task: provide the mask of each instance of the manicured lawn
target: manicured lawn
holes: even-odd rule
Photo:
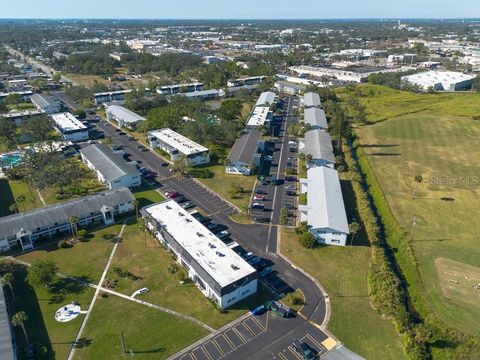
[[[11,213],[9,209],[10,205],[12,205],[19,196],[23,196],[25,200],[17,203],[18,210],[21,212],[25,211],[42,206],[42,205],[34,188],[30,191],[26,183],[20,180],[14,180],[0,179],[0,216],[10,215]]]
[[[263,287],[259,293],[246,299],[224,313],[220,313],[215,307],[201,292],[194,284],[188,281],[185,285],[180,285],[178,279],[186,275],[182,268],[177,275],[177,282],[167,269],[174,261],[170,254],[157,242],[140,230],[136,220],[131,220],[129,225],[125,230],[122,242],[118,248],[112,263],[108,276],[110,278],[119,280],[116,291],[129,295],[143,287],[147,287],[151,290],[147,294],[138,296],[144,300],[192,316],[208,324],[213,327],[218,328],[245,313],[256,305],[265,301],[270,298],[270,294]],[[113,271],[116,266],[137,276],[139,280],[132,280],[125,277],[120,277]]]
[[[101,228],[95,231],[90,231],[86,242],[78,242],[72,247],[67,249],[58,247],[56,242],[44,248],[35,250],[31,252],[18,256],[18,259],[30,263],[39,259],[49,259],[54,261],[57,265],[60,273],[74,277],[80,277],[94,283],[98,282],[101,274],[114,244],[113,243],[114,238],[119,234],[122,225],[118,224],[105,228]]]
[[[20,111],[33,109],[36,107],[30,102],[26,102],[24,103],[19,103],[17,107],[17,105],[7,105],[8,110],[10,111],[14,110],[15,111]]]
[[[364,246],[342,247],[319,247],[312,250],[306,249],[298,244],[297,235],[293,229],[282,229],[282,253],[317,279],[325,288],[331,300],[332,314],[328,328],[348,347],[359,354],[369,359],[404,359],[401,339],[397,334],[392,323],[381,318],[370,306],[367,287],[367,271],[370,258],[370,249]]]
[[[24,266],[13,262],[1,261],[0,266],[0,273],[11,272],[15,275],[13,285],[15,293],[15,301],[11,297],[9,288],[4,291],[9,297],[9,304],[11,314],[24,310],[29,319],[24,324],[31,343],[40,343],[48,349],[48,355],[45,359],[65,359],[78,330],[84,317],[82,314],[70,322],[64,323],[57,322],[54,317],[56,311],[62,306],[70,303],[75,300],[81,305],[82,311],[87,309],[93,296],[94,289],[80,285],[75,282],[63,279],[57,279],[50,288],[42,287],[32,288],[26,281],[27,270]],[[16,341],[19,351],[19,359],[26,359],[24,352],[25,346],[25,339],[21,328],[15,328]]]
[[[139,203],[138,207],[139,209],[146,206],[156,203],[161,202],[166,198],[157,191],[156,191],[154,187],[147,184],[143,182],[142,186],[132,189],[132,191]]]
[[[474,266],[480,265],[480,252],[476,234],[479,197],[480,149],[478,142],[480,135],[480,123],[468,117],[452,115],[452,112],[466,113],[479,113],[478,107],[480,103],[472,104],[472,99],[479,95],[463,94],[455,94],[452,98],[458,109],[444,109],[450,103],[438,104],[439,111],[425,111],[397,117],[374,125],[360,127],[357,131],[363,148],[396,218],[407,234],[409,240],[412,236],[412,227],[414,216],[416,225],[412,245],[422,281],[412,286],[410,290],[414,298],[422,298],[428,309],[450,325],[473,334],[480,335],[480,312],[477,308],[451,301],[443,296],[439,283],[435,262],[439,257]],[[414,184],[414,177],[417,173],[425,179],[418,185],[416,199],[412,199]]]
[[[99,297],[93,310],[84,332],[84,337],[88,345],[77,350],[75,359],[115,359],[128,358],[130,354],[123,354],[119,335],[123,332],[123,337],[127,351],[132,350],[135,355],[135,359],[164,359],[208,334],[206,330],[193,323],[147,307],[116,297],[110,296],[106,298]]]
[[[223,165],[203,166],[215,174],[212,178],[202,179],[197,179],[209,188],[228,200],[237,206],[242,210],[249,206],[252,191],[256,178],[255,176],[229,175],[225,174],[225,168]],[[244,192],[233,196],[229,194],[229,189],[236,184],[240,185],[244,190]]]

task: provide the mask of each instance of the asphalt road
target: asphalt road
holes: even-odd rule
[[[160,166],[162,161],[154,152],[138,150],[138,141],[129,141],[127,135],[119,135],[114,126],[101,122],[96,124],[99,130],[104,131],[106,135],[112,138],[112,144],[121,144],[134,160],[140,160],[143,165],[158,173],[159,188],[162,192],[168,189],[174,189],[183,194],[192,202],[202,209],[212,220],[219,224],[225,225],[235,241],[239,243],[244,249],[272,262],[273,273],[265,278],[265,283],[281,297],[284,294],[296,289],[302,289],[307,303],[301,311],[305,318],[298,316],[294,319],[282,319],[281,326],[272,325],[267,333],[243,344],[241,353],[234,352],[226,358],[237,359],[245,359],[245,354],[256,355],[260,349],[265,349],[266,344],[278,344],[270,350],[273,354],[291,343],[293,338],[305,336],[306,333],[315,334],[316,338],[322,339],[328,336],[308,321],[312,321],[318,325],[323,323],[326,310],[325,300],[321,292],[311,280],[277,255],[277,235],[278,229],[276,225],[250,224],[242,224],[232,221],[230,216],[236,213],[236,209],[219,197],[206,189],[190,178],[177,178],[170,173],[167,167]],[[266,353],[251,358],[265,359]]]

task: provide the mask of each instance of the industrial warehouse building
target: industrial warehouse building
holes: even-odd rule
[[[261,155],[259,151],[263,150],[264,143],[260,142],[261,134],[257,129],[250,129],[238,138],[233,146],[228,158],[228,163],[225,168],[225,172],[228,174],[241,175],[251,175],[253,168],[260,166]]]
[[[148,131],[148,140],[152,149],[158,148],[169,154],[172,161],[176,161],[180,160],[181,156],[185,156],[188,166],[194,166],[206,164],[210,162],[209,149],[168,128],[163,128],[163,129]]]
[[[57,113],[50,116],[54,124],[55,129],[61,134],[64,140],[75,142],[87,141],[89,138],[88,128],[80,121],[70,113],[66,112],[64,113]]]
[[[109,189],[113,189],[121,187],[136,187],[141,185],[141,175],[134,166],[127,163],[122,156],[113,152],[111,148],[104,144],[94,144],[80,150],[81,157],[87,166],[95,172],[99,181],[106,185]]]
[[[127,127],[134,130],[140,122],[145,121],[145,118],[128,109],[118,105],[111,105],[106,108],[106,115],[108,120],[115,120],[120,127]]]
[[[475,76],[464,74],[459,72],[445,71],[428,71],[401,77],[401,80],[420,86],[424,90],[432,89],[436,91],[453,91],[470,90],[472,86]]]
[[[51,96],[43,94],[33,94],[30,99],[34,106],[39,110],[41,110],[48,114],[52,114],[59,113],[62,111],[63,106],[61,102],[55,98]]]
[[[319,95],[319,94],[312,92],[307,92],[309,93],[305,93],[303,98],[303,102],[305,109],[312,107],[320,107],[321,105],[321,101]]]
[[[317,107],[309,107],[311,108],[306,108],[304,111],[304,122],[309,124],[310,125],[310,129],[318,129],[327,130],[328,126],[326,116],[324,110],[320,109]]]
[[[310,155],[311,159],[307,161],[307,169],[316,166],[326,166],[332,168],[334,168],[336,161],[331,140],[330,133],[317,129],[306,132],[304,138],[299,139],[299,151],[306,155]]]
[[[173,200],[169,200],[143,208],[141,212],[149,228],[163,245],[174,254],[176,259],[185,269],[189,277],[202,292],[206,296],[216,303],[220,308],[225,309],[253,294],[257,291],[258,281],[258,275],[257,271],[204,226],[195,218]]]
[[[110,190],[92,195],[67,201],[20,213],[0,218],[0,251],[7,251],[16,246],[20,246],[24,250],[32,249],[36,241],[44,239],[50,239],[56,235],[72,231],[72,224],[68,221],[72,215],[78,217],[77,228],[100,224],[109,225],[114,223],[115,216],[133,211],[135,198],[128,188],[119,188],[114,190]]]
[[[313,167],[307,170],[307,179],[300,179],[301,193],[307,193],[307,205],[299,205],[300,221],[306,221],[310,232],[314,235],[318,242],[331,245],[345,246],[349,230],[347,218],[339,179],[337,171],[328,167],[321,166],[317,167]]]

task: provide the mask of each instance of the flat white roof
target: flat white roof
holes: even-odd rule
[[[257,101],[255,106],[266,106],[268,103],[270,106],[273,105],[276,95],[274,92],[268,91],[266,92],[261,93]]]
[[[245,261],[178,204],[172,200],[168,200],[143,209],[157,221],[163,225],[166,230],[182,247],[220,286],[224,287],[245,277],[257,271]]]
[[[58,113],[51,115],[52,120],[55,122],[57,128],[61,129],[62,132],[66,132],[80,130],[87,130],[87,127],[80,121],[71,114],[71,113],[66,112],[64,113]]]
[[[205,147],[176,132],[168,128],[164,128],[162,129],[149,131],[148,134],[155,137],[161,141],[167,144],[176,149],[183,154],[188,155],[204,152],[209,150]]]
[[[249,126],[262,126],[265,122],[269,112],[269,107],[265,106],[256,106],[253,110],[248,119],[246,125]]]
[[[447,85],[443,87],[449,87],[450,84],[454,84],[466,81],[473,80],[475,76],[465,74],[460,72],[446,71],[428,71],[405,76],[401,78],[404,79],[412,83],[417,84],[424,86],[432,86],[436,84],[441,83]]]
[[[338,174],[336,170],[323,166],[308,168],[307,175],[307,179],[302,179],[301,182],[307,185],[307,206],[300,206],[300,210],[308,210],[308,225],[315,229],[330,229],[347,234],[349,233],[348,223]]]

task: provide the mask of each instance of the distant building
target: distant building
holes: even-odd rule
[[[268,91],[266,92],[261,93],[255,105],[256,106],[266,106],[271,107],[275,102],[276,95],[274,92]]]
[[[437,91],[454,91],[467,90],[471,89],[475,76],[464,74],[459,72],[445,71],[428,71],[401,77],[401,80],[420,86],[423,90],[427,90],[431,88]]]
[[[195,83],[174,84],[157,87],[156,91],[158,94],[167,95],[173,95],[181,93],[185,93],[201,91],[203,90],[204,84],[200,82],[193,82]]]
[[[209,90],[204,90],[191,92],[183,93],[179,94],[179,96],[182,96],[189,99],[196,99],[204,101],[215,100],[225,95],[224,91],[220,89],[221,90],[215,89],[207,89]]]
[[[263,145],[260,141],[261,133],[255,129],[251,129],[239,137],[233,146],[228,158],[228,163],[225,168],[225,172],[228,174],[243,175],[250,175],[254,167],[258,167],[260,165],[261,155],[259,152]]]
[[[227,308],[255,293],[258,285],[258,275],[257,271],[196,219],[173,200],[168,200],[144,208],[140,211],[147,225],[154,235],[167,249],[173,253],[177,262],[183,266],[189,277],[205,296],[209,298],[222,309]]]
[[[81,157],[85,164],[96,173],[98,180],[104,184],[110,189],[114,189],[122,187],[126,187],[130,188],[140,186],[141,184],[141,175],[133,165],[128,164],[122,156],[113,152],[111,148],[104,144],[94,144],[80,150]]]
[[[274,82],[274,87],[280,92],[293,95],[300,94],[306,91],[306,85],[292,83],[287,81],[281,80]]]
[[[44,115],[46,113],[42,110],[26,110],[22,111],[16,111],[10,112],[0,115],[0,117],[2,117],[11,121],[12,122],[14,122],[16,126],[20,126],[23,122],[32,117]]]
[[[299,140],[299,151],[306,155],[310,155],[312,159],[307,162],[307,168],[315,166],[327,166],[333,169],[336,161],[333,150],[330,134],[319,129],[313,130],[307,131],[304,138]]]
[[[254,76],[256,77],[251,77],[235,79],[227,81],[227,87],[234,87],[246,85],[252,85],[259,84],[267,80],[267,76]]]
[[[25,79],[17,79],[15,80],[9,80],[7,84],[8,87],[10,91],[24,91],[27,84],[27,80]]]
[[[206,64],[211,64],[224,63],[228,60],[226,59],[221,57],[213,56],[204,56],[203,58],[203,62]]]
[[[162,128],[164,129],[154,130],[148,132],[148,140],[152,149],[158,148],[169,154],[172,161],[178,161],[182,155],[185,156],[188,166],[194,166],[206,164],[210,162],[209,149],[168,128]]]
[[[43,94],[35,94],[31,96],[31,101],[38,110],[42,110],[48,114],[52,114],[59,113],[63,110],[63,106],[61,102],[57,99],[51,96]]]
[[[109,225],[114,223],[115,216],[135,210],[134,202],[135,198],[128,188],[119,188],[63,202],[24,212],[6,216],[0,218],[0,251],[7,251],[16,246],[21,246],[22,250],[32,249],[37,241],[50,240],[57,235],[68,232],[72,232],[72,224],[68,221],[72,215],[77,216],[79,220],[76,225],[80,228],[98,224]]]
[[[249,127],[255,127],[262,126],[266,123],[268,123],[271,119],[271,115],[270,108],[267,106],[256,106],[250,114],[249,118],[247,119],[246,126]]]
[[[313,107],[319,107],[321,106],[321,102],[320,97],[318,93],[310,92],[306,93],[305,93],[303,97],[303,104],[305,108],[305,109]]]
[[[51,115],[51,118],[57,131],[61,134],[64,140],[75,142],[87,141],[89,138],[88,128],[80,121],[70,113],[66,112],[64,113],[58,113]]]
[[[327,167],[322,166],[318,167],[313,167],[307,170],[307,179],[300,179],[301,189],[301,193],[307,193],[307,205],[299,205],[300,221],[306,221],[310,232],[314,235],[318,242],[331,245],[345,246],[349,230],[347,218],[339,179],[337,171]]]
[[[121,106],[115,105],[111,105],[106,108],[106,115],[108,120],[115,120],[121,128],[125,126],[131,129],[135,129],[139,123],[145,121],[145,118],[126,108]]]
[[[124,90],[120,90],[112,91],[97,93],[94,94],[94,100],[96,105],[100,105],[105,103],[109,103],[117,101],[124,101],[125,99],[125,95],[133,91],[132,89],[128,89]],[[144,89],[145,93],[143,94],[147,97],[151,97],[151,90],[147,88]]]
[[[34,93],[30,90],[26,90],[28,91],[18,91],[14,92],[0,93],[0,101],[5,101],[8,96],[12,94],[16,94],[20,95],[23,101],[26,102],[30,100],[33,94]]]
[[[311,85],[319,87],[324,87],[329,84],[326,84],[321,81],[312,79],[311,79],[304,77],[299,77],[288,74],[276,74],[275,77],[289,83],[299,84],[308,86]]]
[[[328,125],[326,117],[324,110],[320,109],[316,107],[312,107],[310,108],[306,108],[304,111],[304,122],[310,125],[310,129],[319,129],[326,130],[328,127]]]

